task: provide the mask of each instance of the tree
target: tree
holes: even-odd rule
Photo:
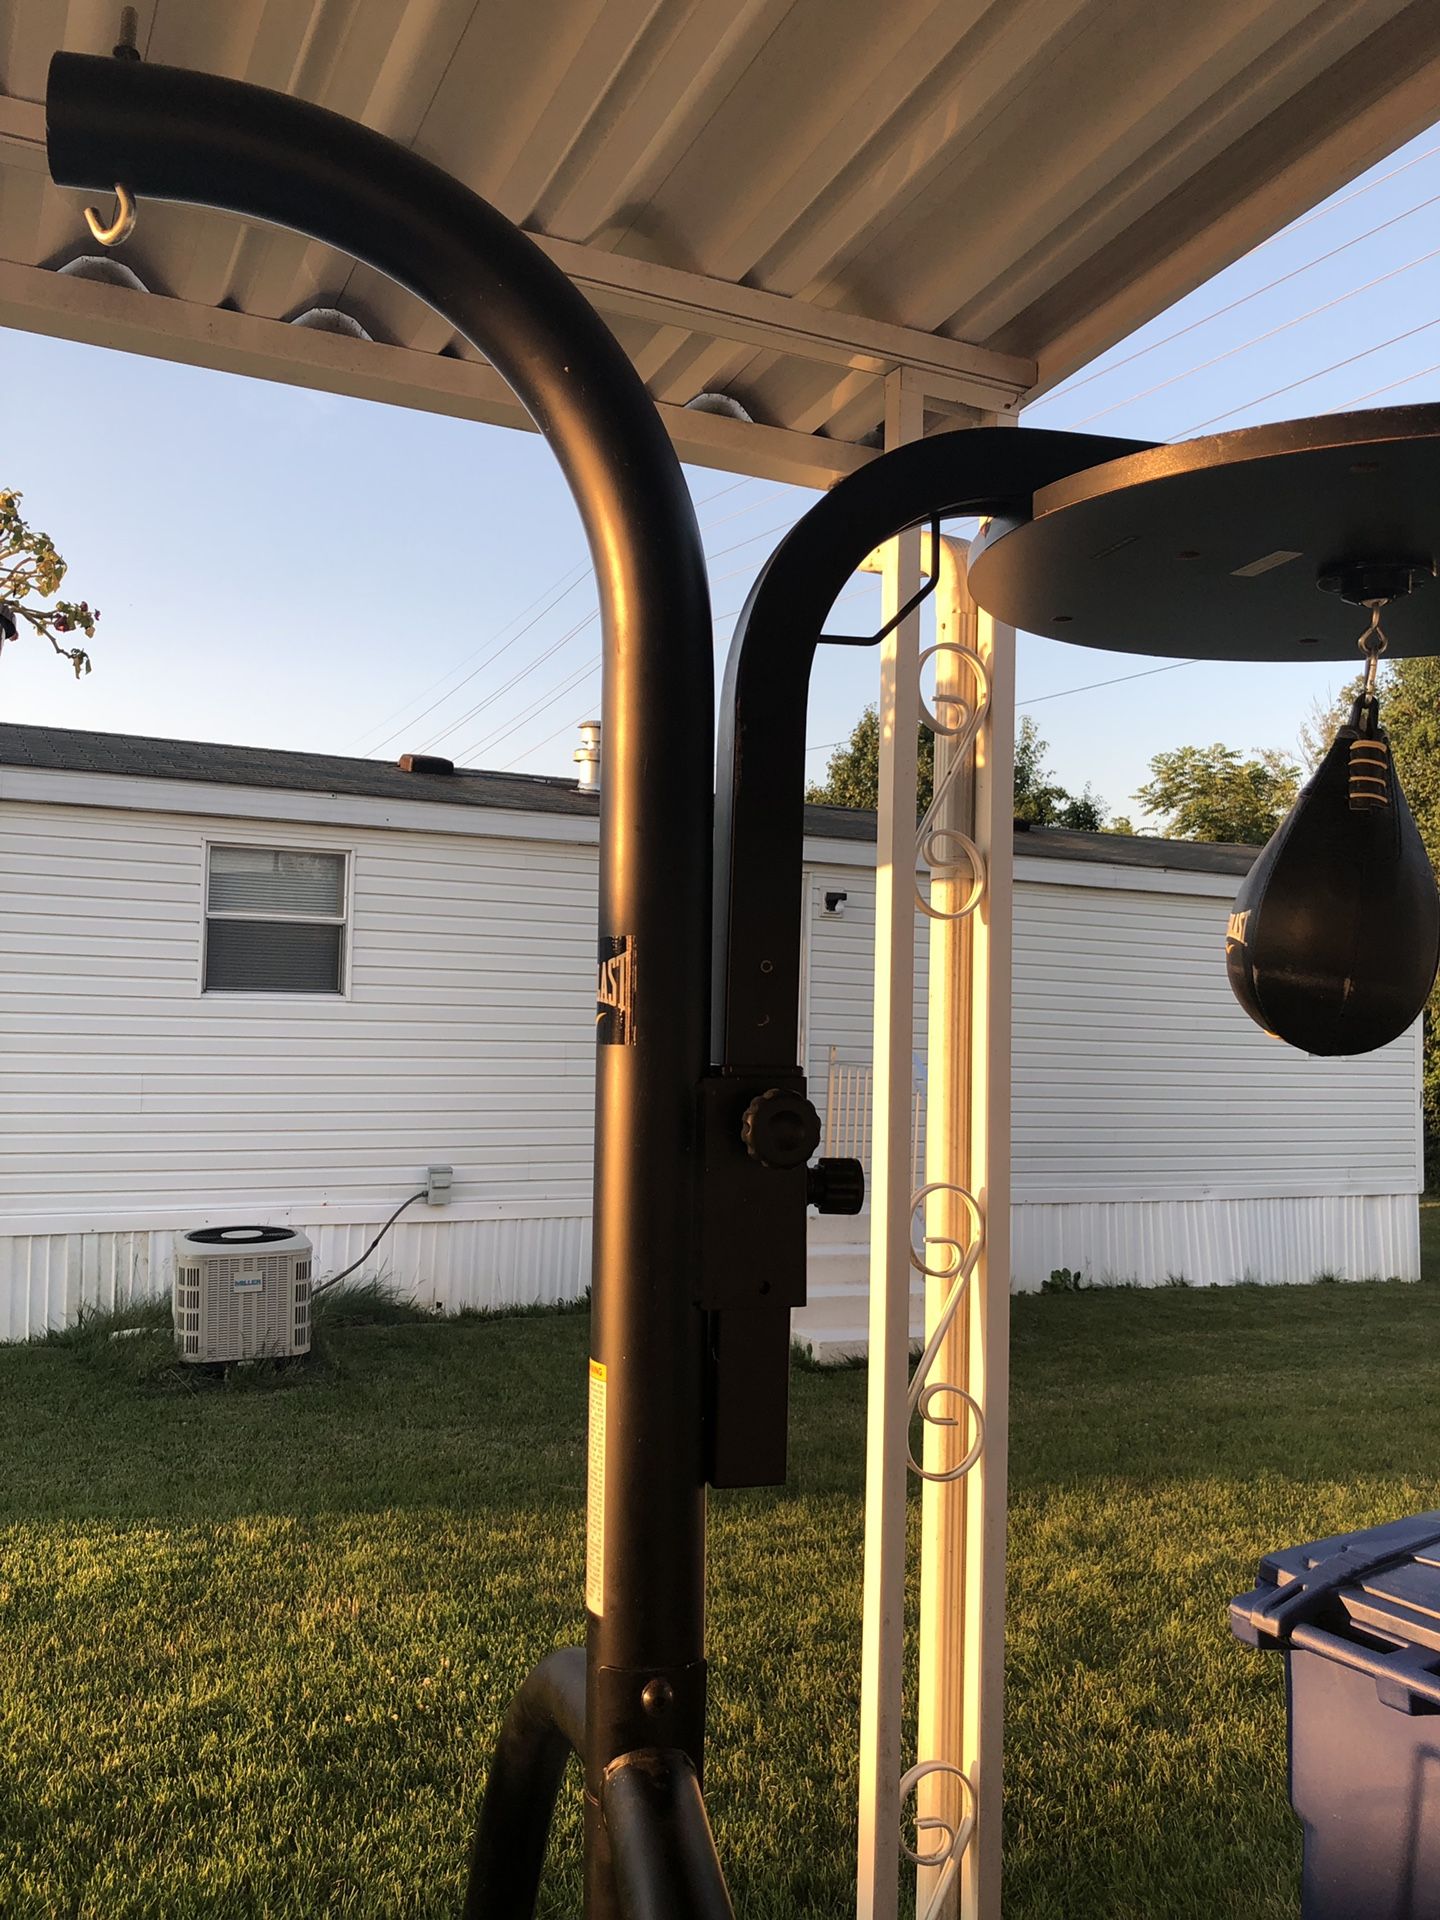
[[[878,808],[880,735],[878,711],[874,704],[866,706],[848,741],[831,754],[824,782],[807,788],[806,800],[814,804],[870,810]],[[934,736],[931,729],[923,724],[918,728],[917,743],[918,774],[917,803],[921,815],[929,807],[933,792],[934,768]]]
[[[1043,765],[1047,747],[1034,721],[1027,716],[1020,724],[1015,749],[1014,819],[1033,825],[1060,826],[1092,831],[1100,830],[1104,820],[1104,804],[1088,785],[1081,795],[1073,795],[1053,780]],[[824,783],[809,787],[805,798],[812,803],[874,810],[879,802],[879,721],[876,707],[866,707],[848,742],[832,753]],[[927,725],[918,729],[918,807],[922,815],[932,802],[934,774],[934,735]]]
[[[1208,747],[1188,746],[1154,755],[1150,762],[1152,780],[1134,795],[1147,812],[1159,818],[1167,837],[1201,841],[1230,841],[1260,846],[1267,841],[1297,798],[1301,770],[1292,755],[1270,748],[1245,759],[1237,749],[1216,743]]]
[[[50,608],[27,604],[31,599],[50,600],[57,594],[68,569],[48,535],[29,526],[20,514],[21,493],[0,490],[0,647],[19,638],[21,620],[49,641],[56,654],[70,661],[77,678],[92,671],[89,654],[80,646],[65,646],[57,636],[79,632],[92,639],[100,613],[85,602],[58,601]]]
[[[1074,795],[1057,783],[1044,764],[1048,746],[1032,717],[1023,716],[1016,734],[1014,765],[1014,820],[1030,825],[1053,826],[1096,832],[1104,827],[1105,805],[1088,784],[1080,795]]]
[[[1380,724],[1388,735],[1396,774],[1433,866],[1440,870],[1440,658],[1415,658],[1386,663],[1379,673]],[[1427,1186],[1433,1186],[1440,1175],[1440,991],[1437,987],[1426,1010],[1422,1048],[1422,1099]],[[1343,688],[1329,709],[1317,705],[1300,741],[1314,753],[1316,765],[1333,738],[1336,727],[1344,723],[1363,684],[1363,674]]]

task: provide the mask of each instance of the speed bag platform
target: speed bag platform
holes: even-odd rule
[[[1404,1032],[1421,1012],[1435,978],[1440,952],[1440,899],[1429,860],[1399,783],[1373,694],[1363,694],[1287,818],[1270,838],[1238,891],[1227,929],[1226,956],[1229,981],[1244,1010],[1269,1033],[1312,1055],[1358,1055],[1383,1047]]]

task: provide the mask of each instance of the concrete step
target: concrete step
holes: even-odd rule
[[[814,1298],[821,1294],[842,1290],[859,1295],[863,1299],[868,1296],[869,1268],[868,1257],[847,1249],[838,1248],[825,1250],[816,1250],[807,1262],[807,1297]]]
[[[868,1274],[857,1281],[835,1277],[835,1263],[828,1263],[822,1274],[811,1268],[807,1289],[807,1305],[792,1314],[792,1339],[808,1348],[814,1358],[823,1363],[863,1354],[868,1350],[868,1321],[869,1303]],[[912,1287],[910,1299],[910,1334],[913,1342],[924,1342],[924,1294],[922,1286]]]
[[[821,1215],[807,1213],[807,1240],[812,1249],[829,1244],[853,1244],[859,1246],[869,1246],[870,1222],[868,1212],[857,1215]]]

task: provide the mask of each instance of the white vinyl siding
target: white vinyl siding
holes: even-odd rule
[[[1226,978],[1223,954],[1229,896],[1020,882],[1016,885],[1013,1076],[1013,1196],[1016,1201],[1115,1201],[1415,1193],[1422,1187],[1418,1102],[1419,1026],[1377,1053],[1351,1060],[1310,1058],[1267,1036],[1238,1006]]]
[[[1354,1060],[1309,1058],[1266,1036],[1242,1011],[1228,986],[1222,954],[1230,894],[1070,885],[1072,870],[1055,863],[1056,881],[1019,880],[1015,885],[1012,1176],[1015,1202],[1118,1201],[1269,1196],[1417,1193],[1421,1188],[1418,1027],[1377,1053]],[[871,1057],[870,983],[874,922],[873,874],[816,867],[810,877],[808,1068],[813,1096],[823,1112],[829,1045],[844,1059],[868,1064]],[[924,1046],[926,922],[917,928],[917,1047]],[[839,884],[850,893],[843,918],[822,915],[823,893]]]
[[[457,1202],[472,1211],[588,1209],[593,1075],[594,847],[368,830],[266,827],[269,843],[351,853],[351,997],[198,995],[206,843],[219,823],[205,818],[10,804],[0,813],[0,1138],[0,1207],[14,1219],[68,1229],[105,1215],[179,1212],[181,1224],[234,1207],[283,1205],[310,1220],[382,1218],[433,1162],[454,1165]]]
[[[873,870],[850,867],[825,868],[817,865],[806,873],[807,935],[806,1031],[802,1035],[810,1096],[823,1115],[830,1049],[834,1045],[839,1061],[869,1067],[873,1058],[873,960],[875,929],[875,879]],[[928,919],[916,914],[916,1075],[923,1075],[928,979]],[[842,890],[848,895],[843,916],[824,912],[825,894]]]
[[[573,1296],[588,1279],[593,1088],[596,849],[591,821],[212,788],[214,812],[178,812],[175,786],[153,782],[126,805],[8,799],[0,819],[0,1339],[52,1325],[78,1306],[165,1284],[170,1229],[254,1218],[296,1225],[313,1236],[320,1273],[353,1259],[434,1162],[455,1167],[453,1204],[410,1211],[387,1239],[379,1263],[425,1300],[450,1307]],[[1035,859],[1016,883],[1014,1175],[1016,1284],[1037,1285],[1052,1266],[1081,1264],[1095,1277],[1234,1279],[1418,1273],[1419,1030],[1361,1061],[1310,1061],[1262,1035],[1232,1000],[1222,960],[1230,881]],[[349,996],[200,993],[210,844],[332,854],[347,861]],[[805,891],[806,1061],[812,1097],[823,1114],[830,1047],[858,1066],[870,1064],[874,879],[865,848],[811,843]],[[923,1049],[927,922],[917,924],[917,1048]],[[823,914],[825,890],[848,894],[844,916]]]

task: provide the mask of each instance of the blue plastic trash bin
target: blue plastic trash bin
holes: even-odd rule
[[[1258,1586],[1230,1603],[1231,1630],[1247,1645],[1284,1652],[1287,1682],[1290,1799],[1304,1830],[1302,1920],[1440,1920],[1440,1512],[1428,1512],[1390,1524],[1273,1553],[1260,1562]]]

